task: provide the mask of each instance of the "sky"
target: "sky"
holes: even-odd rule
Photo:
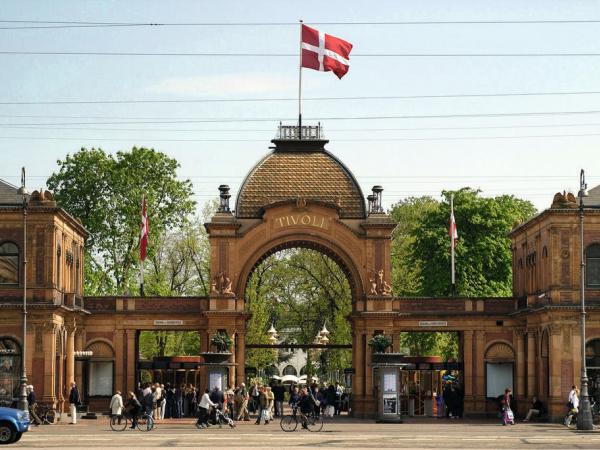
[[[27,167],[29,189],[41,188],[57,166],[56,161],[83,147],[99,147],[110,153],[146,145],[179,160],[179,176],[193,181],[195,198],[199,205],[217,196],[220,183],[230,184],[234,196],[247,171],[268,151],[280,120],[293,125],[298,113],[298,20],[353,43],[349,72],[341,81],[331,73],[302,70],[303,124],[320,122],[330,143],[326,146],[354,172],[366,196],[374,184],[384,185],[384,206],[410,196],[430,195],[438,199],[442,190],[469,186],[481,189],[486,196],[509,194],[532,201],[539,210],[549,207],[554,192],[579,189],[579,170],[585,169],[589,187],[600,184],[600,25],[600,16],[600,1],[491,1],[479,0],[433,1],[177,1],[3,0],[0,15],[0,129],[0,178],[19,185],[21,166]],[[50,25],[14,21],[165,23],[170,26],[39,28]],[[85,52],[162,53],[149,56],[27,54],[23,52]],[[254,53],[268,56],[176,56],[172,53]],[[580,54],[576,56],[530,56],[539,53]],[[501,23],[558,20],[572,23]],[[409,24],[407,22],[481,22]],[[97,102],[51,104],[46,102]]]

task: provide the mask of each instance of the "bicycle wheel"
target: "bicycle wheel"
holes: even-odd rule
[[[127,427],[127,418],[121,415],[115,415],[110,418],[110,428],[114,431],[119,431],[117,432],[124,431]]]
[[[154,428],[154,421],[152,417],[148,415],[143,415],[145,416],[140,417],[138,421],[137,426],[138,430],[143,431],[145,432],[150,431]]]
[[[291,432],[295,431],[298,425],[297,419],[296,416],[283,416],[280,422],[280,426],[283,431],[286,432]]]
[[[323,416],[321,415],[317,417],[311,414],[311,415],[307,417],[307,427],[310,432],[320,432],[323,427]]]
[[[56,413],[54,410],[50,409],[44,414],[43,421],[44,422],[48,424],[54,424],[56,420]]]

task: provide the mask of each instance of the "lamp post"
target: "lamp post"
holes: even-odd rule
[[[21,174],[21,186],[18,192],[22,197],[23,219],[23,243],[22,247],[23,263],[23,303],[22,307],[23,313],[23,327],[22,350],[22,369],[20,381],[20,392],[18,404],[18,408],[24,411],[28,411],[27,390],[26,359],[26,352],[27,348],[26,344],[27,316],[26,302],[27,288],[27,210],[28,202],[27,191],[25,185],[25,169],[23,166]]]
[[[577,419],[577,430],[593,430],[593,423],[591,410],[591,406],[588,393],[588,383],[586,363],[586,326],[585,322],[586,318],[585,305],[585,269],[584,246],[584,234],[583,230],[584,210],[583,198],[588,196],[584,170],[582,169],[580,173],[580,189],[578,193],[579,201],[580,249],[580,290],[581,312],[581,379],[580,408]]]

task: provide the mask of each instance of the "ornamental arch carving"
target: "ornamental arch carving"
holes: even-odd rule
[[[512,347],[508,342],[501,341],[497,341],[490,344],[485,352],[485,361],[513,361],[515,358],[515,353]]]

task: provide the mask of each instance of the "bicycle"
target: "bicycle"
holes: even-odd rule
[[[299,421],[305,429],[311,432],[318,432],[322,430],[324,422],[322,414],[318,416],[313,412],[306,414],[300,412],[299,415],[294,407],[292,415],[284,415],[280,422],[281,429],[285,432],[294,432],[297,428]]]
[[[42,423],[50,425],[56,423],[56,411],[48,405],[39,405],[39,403],[36,407],[36,412],[38,416],[42,421]]]
[[[121,432],[125,430],[133,423],[133,417],[129,414],[123,414],[119,415],[115,415],[111,416],[109,424],[110,424],[110,428],[114,431]],[[138,418],[136,425],[137,429],[145,432],[153,430],[155,427],[155,422],[151,415],[144,414]]]

